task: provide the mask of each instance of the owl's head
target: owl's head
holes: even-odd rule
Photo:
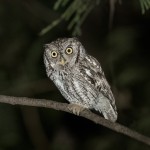
[[[85,56],[85,50],[81,43],[79,42],[77,38],[60,38],[55,41],[54,41],[49,44],[45,44],[44,61],[46,66],[50,65],[53,69],[60,70],[68,67],[71,68],[75,65],[79,63],[78,62],[82,61],[82,60]]]

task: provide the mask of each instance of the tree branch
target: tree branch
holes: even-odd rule
[[[79,115],[90,120],[98,124],[106,127],[110,129],[119,133],[121,133],[130,137],[134,139],[144,143],[150,146],[150,138],[143,135],[124,126],[118,123],[114,123],[109,121],[109,120],[104,119],[104,118],[93,113],[89,110],[88,109],[84,109]],[[37,99],[22,97],[16,97],[10,96],[0,95],[0,103],[5,103],[15,105],[22,105],[31,106],[42,107],[49,108],[57,110],[66,111],[64,112],[73,113],[68,110],[69,105],[67,103],[63,103],[57,102],[51,100],[41,99]]]

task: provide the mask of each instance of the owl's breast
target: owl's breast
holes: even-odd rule
[[[70,71],[63,73],[65,72],[57,72],[55,75],[55,79],[53,80],[56,86],[57,86],[61,93],[65,98],[67,100],[71,103],[75,103],[83,106],[89,108],[93,106],[95,102],[94,102],[97,97],[98,93],[90,83],[81,75],[79,70],[75,68],[69,72]]]
[[[64,90],[66,85],[66,81],[65,83],[67,76],[68,78],[68,74],[64,72],[60,71],[56,71],[53,75],[54,79],[53,77],[53,81],[57,87],[61,90]]]
[[[69,80],[68,83],[69,87],[68,85],[68,90],[70,95],[72,99],[71,100],[72,103],[76,103],[81,105],[85,105],[83,106],[88,108],[93,107],[91,106],[95,105],[95,103],[99,93],[98,90],[95,89],[94,85],[92,85],[82,74],[81,72],[78,68],[73,70],[72,71],[71,77],[67,80]]]

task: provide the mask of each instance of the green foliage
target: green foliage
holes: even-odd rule
[[[101,0],[86,0],[88,1],[82,0],[72,0],[74,1],[68,0],[57,0],[54,5],[53,8],[55,11],[59,11],[61,8],[65,8],[65,10],[59,18],[53,21],[53,22],[43,29],[41,31],[39,34],[39,35],[43,35],[52,29],[56,26],[63,21],[67,21],[69,22],[67,28],[68,30],[72,30],[72,36],[81,35],[81,26],[87,17],[90,12],[94,9],[97,4],[98,6]],[[148,10],[150,7],[150,0],[139,0],[140,2],[142,14],[144,14],[146,10]],[[116,1],[116,2],[119,1],[119,0]],[[113,2],[115,3],[115,1]]]
[[[86,0],[88,1],[80,0],[76,0],[72,1],[69,5],[70,0],[57,0],[54,5],[53,9],[56,10],[58,10],[62,7],[66,7],[64,12],[59,18],[55,20],[49,25],[40,32],[40,35],[43,35],[49,31],[54,27],[60,23],[60,22],[64,20],[65,21],[69,21],[69,23],[67,27],[68,30],[73,30],[72,36],[81,35],[81,30],[80,28],[84,21],[88,15],[92,10],[94,7],[100,3],[100,0]],[[65,6],[68,5],[67,7]]]
[[[144,14],[146,10],[150,9],[150,0],[140,0],[141,10],[142,10],[142,14]]]

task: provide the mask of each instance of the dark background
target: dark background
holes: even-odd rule
[[[150,99],[149,101],[150,93],[150,56],[149,52],[150,46],[150,11],[146,11],[145,15],[142,15],[140,6],[137,1],[127,1],[123,0],[122,5],[117,4],[116,7],[111,31],[108,29],[109,23],[109,7],[108,3],[102,3],[94,8],[82,25],[82,35],[78,37],[85,47],[88,52],[99,60],[116,98],[116,103],[119,115],[118,122],[145,135],[150,136]],[[66,102],[52,82],[46,77],[45,68],[43,62],[43,44],[48,43],[60,37],[71,37],[73,32],[66,29],[68,22],[62,22],[50,31],[39,37],[39,32],[46,26],[51,23],[60,16],[64,9],[55,11],[54,12],[53,7],[56,1],[52,0],[0,0],[0,94],[38,98],[45,98],[62,102]],[[0,150],[49,150],[74,150],[78,149],[95,150],[148,150],[149,147],[141,143],[123,135],[114,132],[102,126],[97,125],[90,121],[70,114],[50,109],[18,106],[13,106],[6,104],[0,104]]]

